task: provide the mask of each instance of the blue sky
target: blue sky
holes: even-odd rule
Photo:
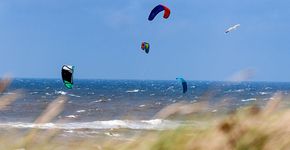
[[[10,73],[15,77],[44,78],[60,78],[60,69],[63,64],[72,64],[76,66],[75,78],[116,79],[174,79],[181,76],[191,80],[227,80],[235,73],[245,69],[255,70],[255,76],[250,80],[261,81],[290,81],[290,71],[289,66],[290,46],[289,42],[290,32],[290,17],[289,1],[285,0],[276,1],[272,0],[221,0],[217,1],[209,0],[190,0],[168,1],[144,0],[53,0],[0,0],[0,50],[1,54],[0,65],[0,74]],[[152,8],[159,4],[163,4],[169,7],[172,13],[168,20],[163,19],[161,15],[157,16],[153,22],[149,22],[147,18]],[[148,41],[151,45],[151,50],[149,56],[140,50],[141,41]],[[227,35],[223,33],[228,27],[238,23],[242,24],[239,29]]]

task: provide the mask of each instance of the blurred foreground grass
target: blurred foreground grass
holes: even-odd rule
[[[266,149],[264,150],[290,149],[290,110],[287,108],[281,108],[282,95],[276,94],[263,109],[255,106],[240,109],[234,112],[217,116],[206,113],[201,113],[204,107],[206,107],[204,103],[188,104],[174,104],[164,109],[156,116],[162,118],[168,118],[173,115],[185,115],[195,121],[200,122],[200,125],[194,125],[182,126],[176,129],[160,131],[145,131],[131,140],[125,140],[114,138],[108,136],[100,137],[77,138],[75,137],[61,137],[61,132],[57,129],[46,130],[32,129],[24,132],[13,129],[3,129],[0,133],[0,149],[7,150],[65,150],[69,149],[84,150],[137,150],[183,150],[229,150],[233,149],[242,150],[253,150]],[[49,122],[59,114],[64,109],[64,105],[66,101],[66,97],[59,97],[47,106],[46,110],[35,120],[35,123],[40,124]],[[3,110],[19,97],[21,94],[2,96],[0,99],[0,111]],[[10,84],[9,79],[3,79],[0,84],[0,93]]]

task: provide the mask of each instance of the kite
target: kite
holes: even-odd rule
[[[63,82],[66,88],[71,89],[73,88],[73,80],[74,66],[68,65],[63,65],[61,72]]]
[[[150,47],[149,43],[145,42],[142,42],[141,47],[142,51],[143,49],[148,55],[150,48]]]
[[[163,11],[164,11],[164,13],[163,18],[167,19],[170,15],[170,10],[169,8],[165,6],[160,4],[161,5],[157,5],[151,12],[148,18],[149,21],[152,21],[156,16],[158,14]]]
[[[236,28],[240,27],[240,24],[237,24],[229,28],[224,32],[227,33],[228,33],[232,31],[238,29]]]
[[[182,78],[176,78],[176,80],[180,81],[182,84],[183,89],[183,93],[186,93],[187,91],[187,82]]]

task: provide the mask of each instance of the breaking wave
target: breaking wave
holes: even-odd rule
[[[0,123],[0,128],[9,128],[28,129],[32,128],[41,129],[56,129],[71,130],[75,130],[88,129],[95,130],[116,129],[124,129],[145,130],[161,130],[177,128],[180,124],[180,122],[176,121],[163,120],[159,119],[155,119],[153,120],[139,120],[135,121],[131,120],[116,120],[102,121],[84,122],[62,123],[50,123],[40,124],[30,123],[16,122]]]

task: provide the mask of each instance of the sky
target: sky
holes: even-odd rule
[[[177,77],[183,77],[189,80],[229,80],[233,75],[242,70],[252,70],[256,73],[248,80],[259,81],[290,81],[290,41],[290,11],[289,7],[290,1],[286,0],[221,0],[217,1],[211,0],[180,0],[176,1],[154,0],[63,0],[0,0],[0,75],[9,74],[18,78],[60,78],[60,70],[63,64],[70,64],[76,66],[74,78],[85,79],[136,79],[173,80]],[[158,4],[163,4],[171,9],[171,16],[167,19],[163,19],[161,13],[151,22],[147,20],[150,11]],[[146,54],[140,48],[142,41],[150,42],[150,53]],[[242,26],[229,34],[223,33],[227,28],[238,23]]]

